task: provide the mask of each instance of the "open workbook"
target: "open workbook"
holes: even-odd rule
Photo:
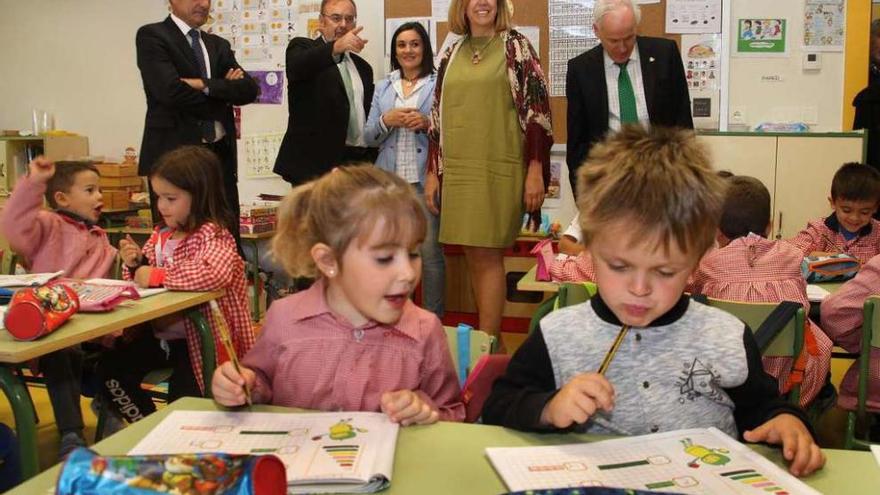
[[[511,491],[598,486],[692,494],[716,494],[819,495],[819,493],[754,451],[714,428],[681,430],[588,443],[535,447],[486,448],[486,453],[493,466]]]
[[[0,275],[0,287],[12,287],[35,286],[42,285],[63,274],[63,271],[56,271],[58,272],[46,273],[20,274],[10,275]]]
[[[371,493],[385,488],[390,484],[399,425],[390,422],[385,414],[362,412],[315,413],[292,414],[285,413],[173,411],[128,453],[134,455],[220,452],[234,454],[271,454],[279,457],[286,467],[288,493]]]

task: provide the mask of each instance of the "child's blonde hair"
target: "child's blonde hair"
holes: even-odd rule
[[[673,239],[682,252],[698,258],[707,251],[713,242],[724,202],[725,184],[712,169],[708,152],[691,131],[656,127],[649,132],[639,126],[625,126],[622,130],[593,147],[587,160],[578,172],[578,196],[577,200],[584,243],[588,246],[596,234],[616,221],[627,221],[631,230],[640,234],[633,239],[644,239],[652,235],[658,236],[659,242],[667,251]]]
[[[404,245],[415,246],[425,239],[427,222],[424,210],[411,185],[395,175],[367,163],[337,168],[321,177],[293,189],[280,205],[278,229],[272,243],[273,254],[291,276],[317,277],[317,269],[309,251],[316,243],[324,243],[331,248],[339,261],[351,242],[357,238],[369,235],[380,220],[385,220],[384,240],[396,243],[404,236],[409,237]]]

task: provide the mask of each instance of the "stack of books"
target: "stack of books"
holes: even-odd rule
[[[240,233],[245,234],[255,234],[274,231],[276,226],[276,219],[277,207],[266,205],[240,205]]]

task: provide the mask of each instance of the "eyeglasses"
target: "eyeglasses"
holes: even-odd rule
[[[347,15],[345,16],[338,14],[332,14],[328,15],[322,13],[321,15],[326,18],[330,19],[333,23],[338,24],[342,23],[343,19],[347,24],[356,24],[357,18],[356,16]]]

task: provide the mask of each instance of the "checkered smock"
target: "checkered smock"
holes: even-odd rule
[[[229,231],[213,223],[205,223],[180,241],[173,253],[173,261],[162,267],[165,272],[163,286],[171,290],[184,291],[196,291],[225,290],[225,294],[217,300],[228,326],[237,355],[244,356],[254,344],[255,336],[247,305],[246,281],[243,261],[238,254],[234,238]],[[191,320],[185,319],[185,328],[190,359],[195,377],[203,394],[205,390],[205,379],[202,375],[201,343],[197,331]],[[228,359],[220,340],[217,325],[207,304],[203,304],[199,309],[210,325],[214,334],[218,365]],[[156,265],[155,246],[160,234],[158,226],[142,249],[151,267]],[[123,270],[124,278],[131,279],[129,271]]]
[[[856,277],[846,283],[836,292],[825,299],[821,306],[822,325],[834,342],[848,351],[856,353],[860,351],[863,317],[863,305],[868,296],[880,294],[880,256],[876,256],[863,265]],[[847,372],[840,386],[838,405],[846,409],[855,409],[857,397],[858,362],[854,362]],[[869,371],[868,396],[868,408],[875,410],[880,409],[880,352],[872,347]]]
[[[701,261],[693,277],[693,291],[710,297],[735,301],[772,303],[786,300],[801,303],[809,312],[809,303],[806,293],[806,283],[800,271],[802,253],[789,243],[769,240],[760,236],[751,234],[734,240],[725,247],[711,251]],[[801,405],[807,405],[814,399],[824,384],[830,368],[831,341],[820,328],[808,321],[809,330],[815,342],[814,353],[810,353],[808,341],[804,374],[801,386]],[[779,381],[780,393],[789,387],[787,378],[791,371],[793,359],[785,357],[767,357],[762,359],[765,370]]]
[[[858,232],[858,236],[848,242],[839,231],[839,224],[835,215],[831,214],[827,218],[810,221],[805,229],[800,232],[793,238],[787,240],[800,249],[803,257],[815,252],[846,253],[855,256],[864,264],[880,252],[880,222],[873,220]]]

